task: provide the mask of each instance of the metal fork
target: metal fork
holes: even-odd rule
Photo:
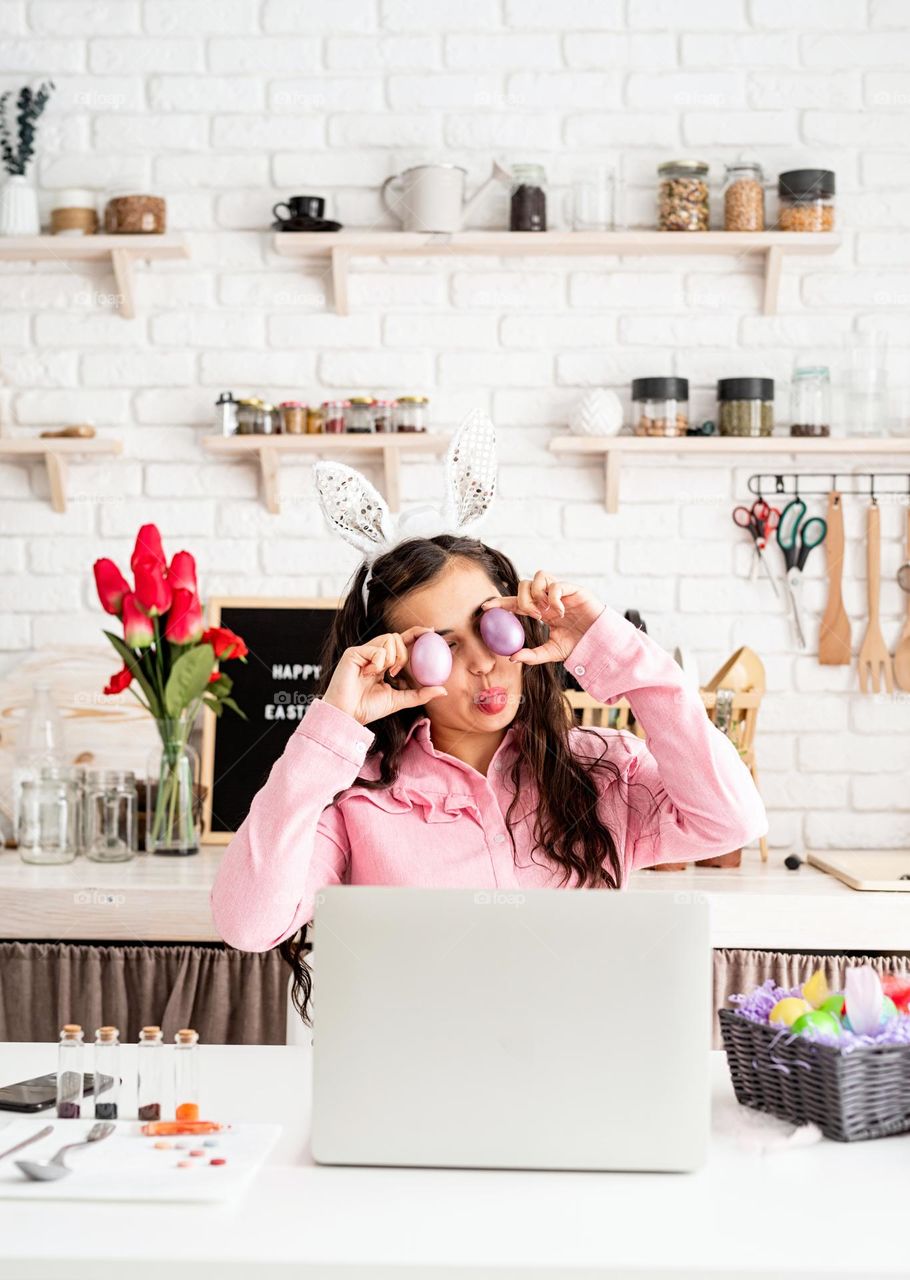
[[[109,1136],[115,1131],[116,1127],[113,1123],[101,1122],[93,1125],[83,1140],[65,1145],[47,1162],[37,1162],[24,1160],[15,1162],[17,1166],[28,1178],[38,1181],[48,1181],[60,1179],[73,1171],[64,1163],[63,1157],[68,1151],[97,1142]]]

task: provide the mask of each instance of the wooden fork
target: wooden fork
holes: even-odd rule
[[[879,618],[880,576],[880,513],[877,503],[873,500],[868,509],[867,516],[868,625],[858,657],[858,670],[861,692],[867,693],[870,681],[874,693],[880,692],[882,674],[888,693],[894,692],[891,657],[882,635]]]

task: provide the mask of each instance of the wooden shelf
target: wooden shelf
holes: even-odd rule
[[[150,234],[146,235],[103,235],[81,236],[42,235],[35,237],[0,237],[0,261],[91,261],[109,259],[120,299],[119,313],[126,318],[134,318],[136,313],[134,290],[133,267],[139,261],[186,258],[190,255],[186,245],[180,237]]]
[[[333,456],[347,462],[349,456],[379,456],[383,465],[385,497],[391,511],[396,512],[400,509],[400,461],[402,453],[438,454],[447,450],[451,437],[447,434],[431,432],[402,432],[394,433],[270,435],[258,434],[203,437],[203,446],[209,451],[222,457],[255,458],[260,468],[263,499],[268,510],[274,514],[280,513],[279,466],[281,457],[293,455],[311,455]]]
[[[62,513],[67,510],[66,497],[67,461],[74,456],[94,457],[117,455],[122,452],[124,442],[115,438],[93,438],[89,439],[24,437],[20,438],[0,438],[0,458],[25,459],[43,458],[47,472],[53,510]]]
[[[549,442],[551,452],[565,456],[602,456],[604,461],[606,510],[611,513],[618,511],[621,462],[624,454],[650,454],[692,457],[717,454],[738,455],[745,457],[774,455],[855,456],[910,455],[910,437],[800,437],[780,436],[745,438],[732,436],[694,437],[645,437],[626,435],[599,437],[560,435]]]
[[[775,314],[784,256],[832,254],[842,242],[836,233],[740,232],[664,232],[645,230],[576,232],[572,231],[531,232],[483,231],[442,234],[352,230],[334,233],[280,232],[273,237],[273,248],[280,256],[303,259],[330,259],[336,312],[349,314],[347,280],[350,261],[357,256],[556,256],[745,255],[761,255],[764,260],[763,314]]]

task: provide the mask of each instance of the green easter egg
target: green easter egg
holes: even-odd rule
[[[804,1014],[793,1023],[792,1031],[797,1034],[810,1031],[816,1031],[835,1036],[840,1035],[842,1029],[840,1021],[834,1013],[821,1009],[816,1009]]]
[[[839,1017],[843,1016],[845,998],[843,992],[837,992],[830,995],[820,1006],[820,1010],[831,1013]]]

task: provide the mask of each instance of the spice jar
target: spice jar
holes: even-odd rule
[[[833,171],[818,169],[804,169],[779,174],[778,187],[780,205],[779,216],[779,228],[784,231],[805,232],[832,231],[835,224],[834,204],[835,184],[835,175]]]
[[[512,167],[512,179],[510,199],[510,231],[542,232],[547,230],[546,209],[545,172],[542,166],[535,164],[519,164]]]
[[[358,397],[350,397],[345,407],[344,416],[344,428],[346,432],[355,433],[370,433],[374,432],[373,417],[373,402],[372,397]]]
[[[395,430],[399,432],[418,432],[427,430],[428,408],[428,398],[424,396],[403,396],[396,399],[394,406],[394,418]]]
[[[709,193],[707,179],[709,168],[708,163],[697,160],[684,159],[664,163],[658,166],[659,183],[658,192],[658,229],[664,231],[706,231],[709,225]]]
[[[385,399],[376,399],[373,406],[373,416],[374,430],[379,433],[390,432],[394,430],[392,416],[393,402]]]
[[[300,434],[305,433],[307,412],[305,405],[298,401],[284,401],[279,406],[281,431],[286,434]]]
[[[274,434],[278,433],[280,425],[279,415],[276,406],[268,402],[262,401],[257,426],[257,431],[262,434]]]
[[[96,210],[96,199],[94,191],[82,189],[64,189],[57,194],[50,216],[50,232],[55,235],[72,236],[96,234],[98,228],[98,216]]]
[[[791,436],[829,436],[831,416],[831,385],[829,368],[822,366],[807,366],[794,369],[791,410]]]
[[[306,421],[306,430],[308,434],[320,434],[324,432],[324,413],[322,407],[318,406],[310,406],[307,408]]]
[[[739,377],[719,380],[717,384],[718,416],[719,434],[725,436],[771,436],[774,425],[774,379],[755,377]]]
[[[237,399],[236,420],[237,424],[236,428],[237,434],[252,434],[256,432],[262,402],[257,398],[249,397]]]
[[[233,435],[237,430],[237,414],[238,404],[231,391],[222,391],[215,403],[215,430],[224,436]]]
[[[632,389],[634,433],[639,436],[672,436],[685,435],[689,423],[688,404],[688,379],[676,377],[651,377],[632,380]]]
[[[724,229],[728,231],[764,231],[764,177],[762,169],[758,162],[740,161],[726,166],[724,189]]]
[[[343,433],[345,429],[345,414],[346,400],[328,400],[323,403],[324,427],[325,433]]]

